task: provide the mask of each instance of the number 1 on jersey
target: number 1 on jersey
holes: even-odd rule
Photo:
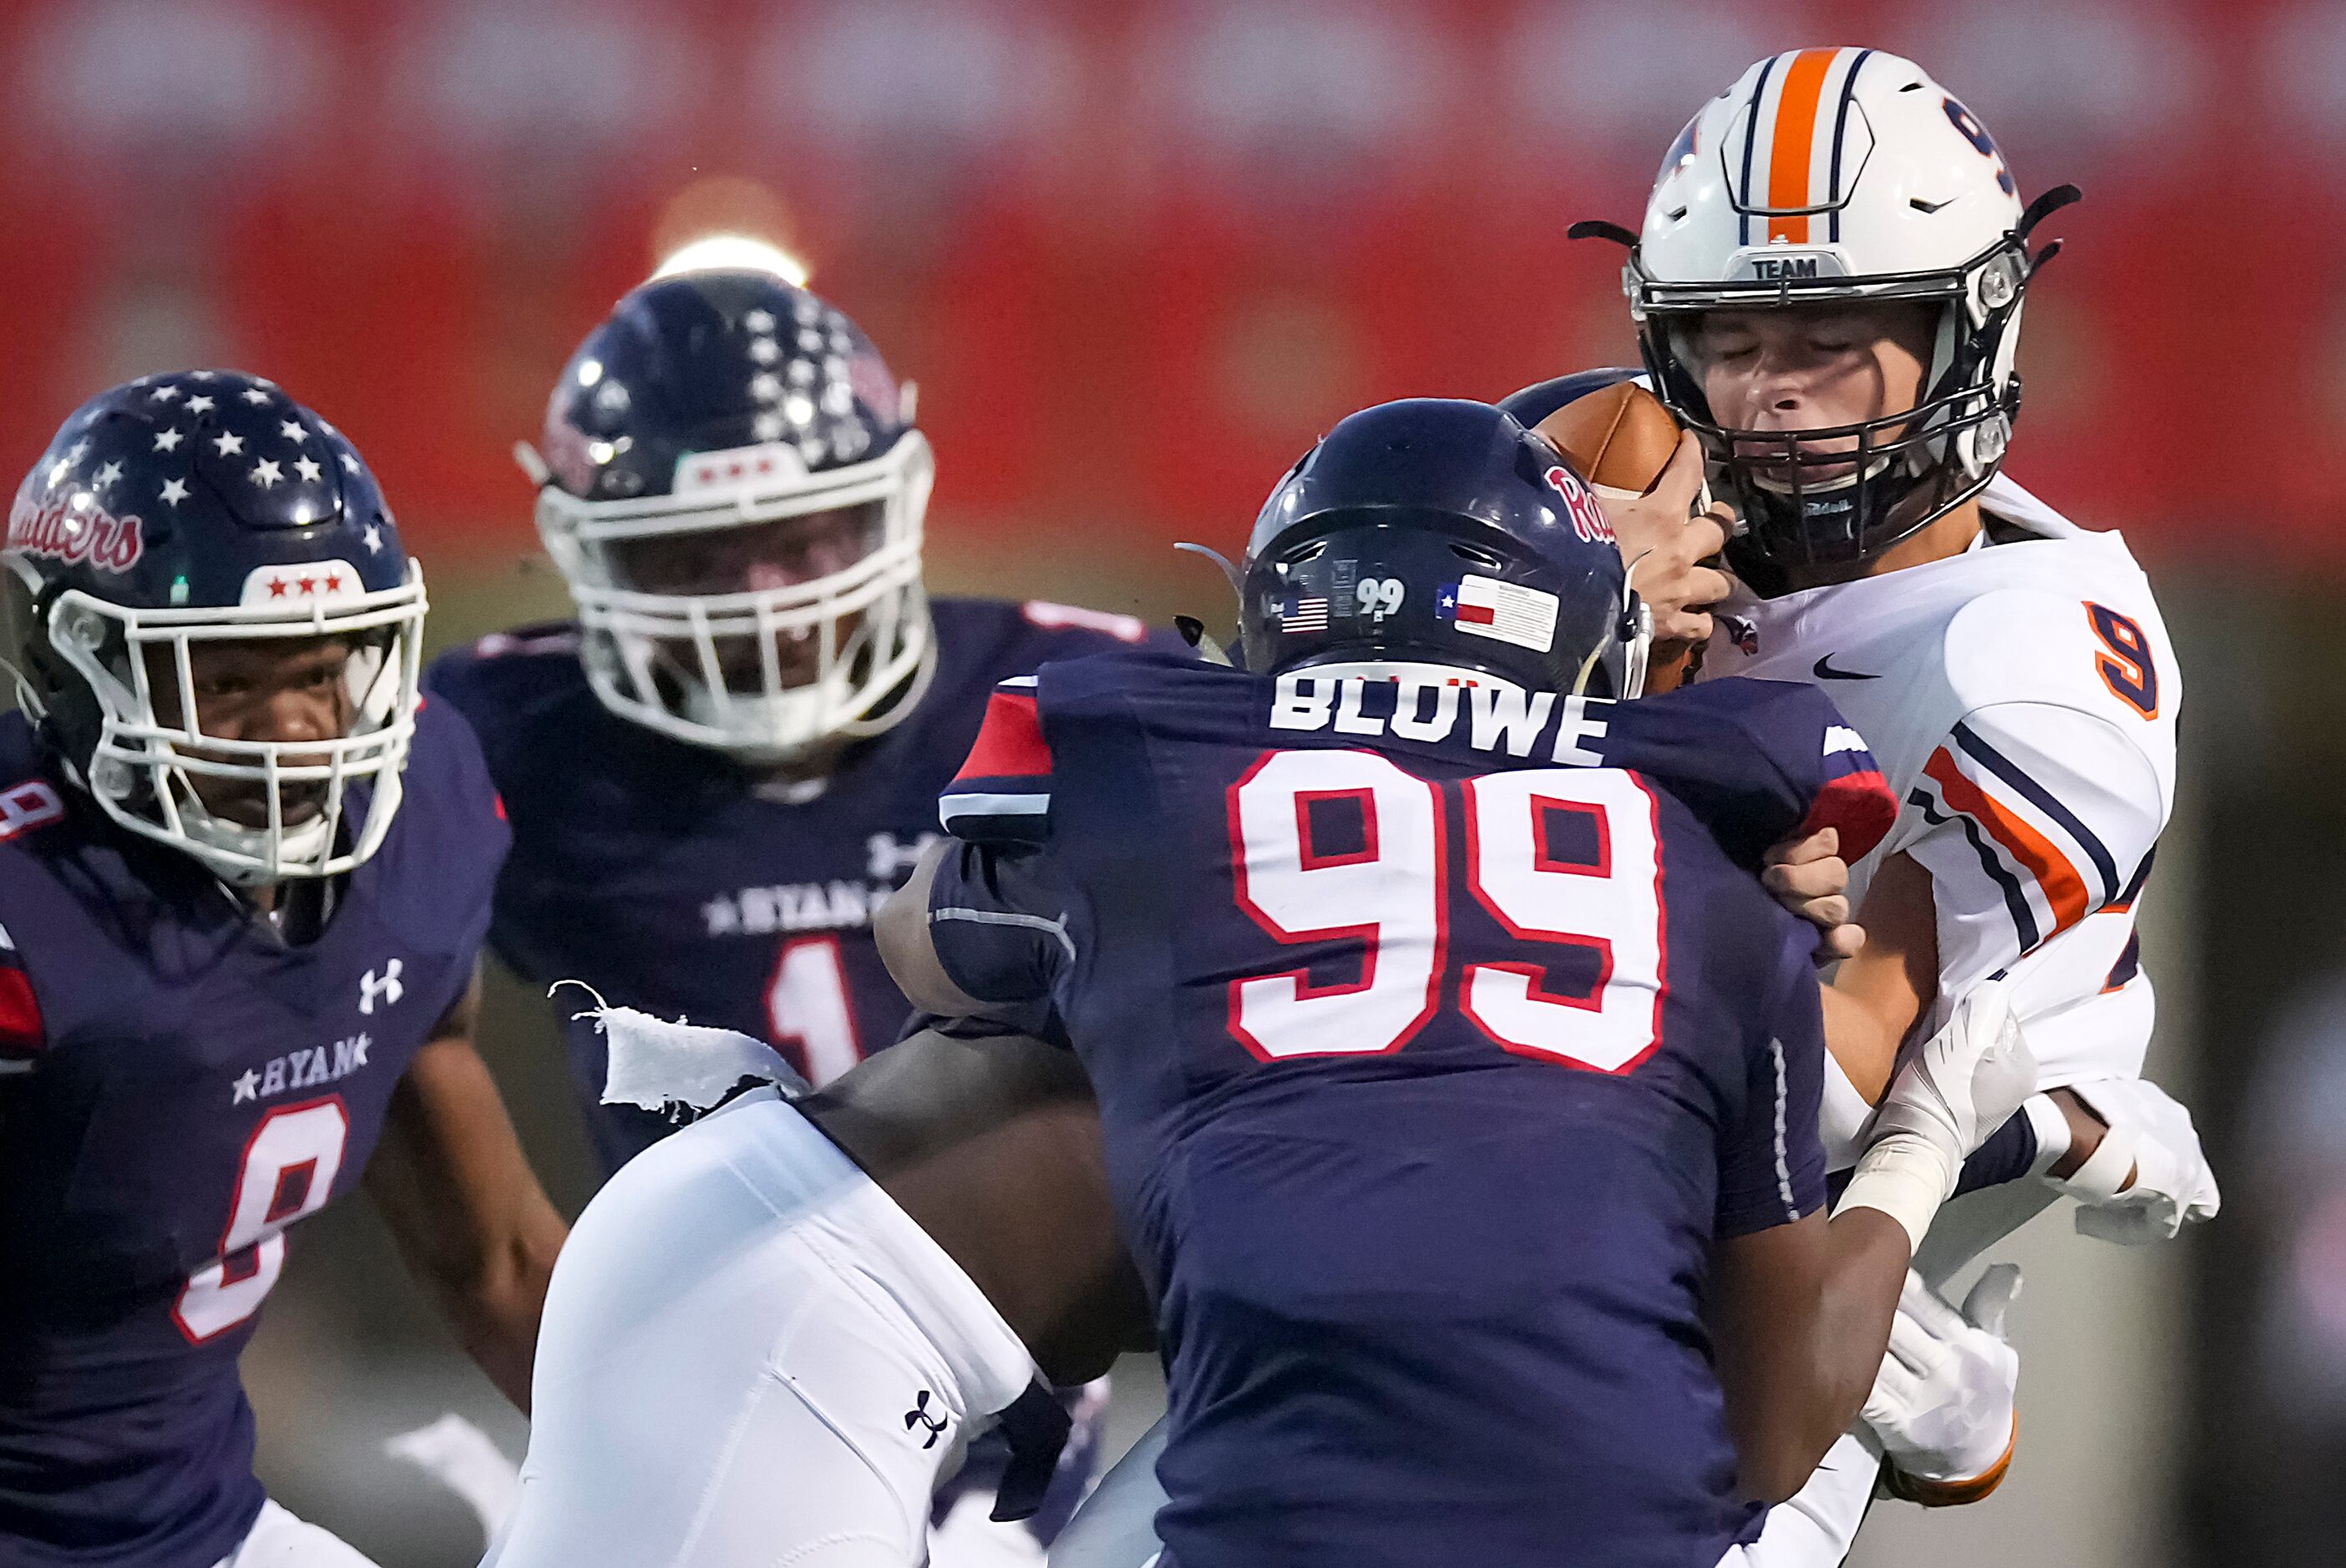
[[[818,1088],[841,1075],[862,1059],[839,941],[834,934],[791,939],[783,943],[766,993],[770,1041],[787,1056],[794,1055],[803,1074]]]

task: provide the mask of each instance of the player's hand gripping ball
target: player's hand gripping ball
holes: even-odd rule
[[[1736,523],[1731,508],[1712,503],[1705,482],[1702,452],[1693,436],[1683,433],[1661,402],[1636,382],[1624,381],[1576,399],[1547,416],[1536,429],[1564,452],[1596,492],[1630,568],[1630,580],[1655,616],[1655,645],[1645,687],[1649,693],[1672,690],[1688,679],[1712,629],[1708,606],[1724,597],[1730,585],[1718,557]]]

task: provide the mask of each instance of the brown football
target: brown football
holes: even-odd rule
[[[1603,388],[1564,405],[1540,423],[1536,430],[1564,452],[1582,475],[1607,499],[1641,495],[1653,484],[1676,452],[1681,431],[1660,400],[1634,382],[1626,381]]]
[[[1632,499],[1649,490],[1675,453],[1682,433],[1666,406],[1647,390],[1627,380],[1601,389],[1561,406],[1535,428],[1564,453],[1605,502]],[[1649,694],[1673,690],[1689,679],[1703,650],[1698,644],[1658,644],[1653,650],[1645,687]]]

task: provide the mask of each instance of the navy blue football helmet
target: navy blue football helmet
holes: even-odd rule
[[[20,708],[37,723],[66,775],[122,827],[193,855],[227,881],[247,884],[341,874],[376,851],[397,809],[417,701],[424,590],[372,473],[346,438],[270,382],[239,372],[202,371],[141,379],[93,398],[68,419],[15,494],[0,564],[0,599]],[[240,740],[203,733],[189,650],[204,642],[347,637],[345,677],[354,717],[348,735],[296,743]],[[266,793],[266,826],[232,821],[205,808],[195,777],[248,782]],[[170,723],[158,717],[156,682],[173,681]]]
[[[875,734],[909,712],[934,663],[919,556],[933,461],[913,421],[913,400],[854,322],[821,300],[771,272],[730,269],[658,278],[627,294],[577,350],[551,398],[541,452],[521,453],[539,488],[539,530],[580,609],[583,662],[594,691],[614,713],[669,736],[758,763],[784,761],[846,738]]]
[[[1255,524],[1242,576],[1240,629],[1247,667],[1266,674],[1336,663],[1472,671],[1528,688],[1614,698],[1641,691],[1651,620],[1628,585],[1617,543],[1594,494],[1555,447],[1503,410],[1476,402],[1422,399],[1383,404],[1343,419],[1295,466],[1270,496]]]

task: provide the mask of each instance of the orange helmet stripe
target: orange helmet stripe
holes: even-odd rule
[[[1815,130],[1825,81],[1840,49],[1802,49],[1793,59],[1785,75],[1773,123],[1767,207],[1780,210],[1811,206],[1810,178]],[[1769,239],[1807,244],[1810,236],[1809,215],[1770,218]]]

